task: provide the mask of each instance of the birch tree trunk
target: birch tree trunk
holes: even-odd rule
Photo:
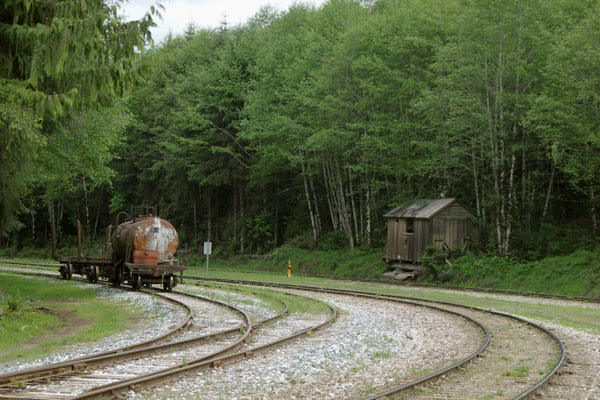
[[[88,201],[88,195],[87,191],[85,175],[82,175],[82,180],[84,195],[84,205],[85,209],[86,225],[86,230],[89,237],[89,232],[91,231],[90,226],[89,210]]]
[[[366,198],[365,202],[366,206],[366,240],[368,245],[371,245],[372,237],[371,214],[371,206],[372,200],[370,186],[367,182],[366,194]]]
[[[245,253],[245,225],[244,204],[243,187],[240,181],[239,192],[239,198],[240,214],[241,224],[242,222],[240,233],[240,254],[243,256]]]
[[[552,168],[549,182],[545,200],[542,216],[542,220],[546,217],[548,209],[550,197],[554,179],[555,167],[553,164]]]
[[[311,197],[310,195],[308,179],[307,179],[305,166],[303,160],[301,160],[301,167],[302,173],[305,192],[306,199],[309,212],[313,234],[313,247],[315,248],[318,246],[320,233],[319,231],[319,227],[315,213],[313,210]]]

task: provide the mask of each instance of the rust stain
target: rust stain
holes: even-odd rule
[[[157,261],[152,263],[166,262],[173,259],[178,246],[178,238],[176,230],[169,222],[157,217],[150,217],[135,221],[129,221],[118,226],[113,237],[113,247],[119,255],[128,257],[127,248],[129,248],[134,259],[134,264],[138,260],[146,259],[148,256],[152,256],[146,261],[150,261],[154,257],[149,252],[152,252],[157,255]],[[146,264],[150,262],[142,262]]]

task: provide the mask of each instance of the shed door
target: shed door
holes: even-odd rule
[[[404,253],[406,261],[414,262],[416,261],[415,252],[415,220],[408,217],[405,221],[404,242]]]
[[[444,221],[446,220],[439,218],[434,218],[433,221],[433,244],[437,247],[441,249],[443,245],[445,234],[445,226]]]

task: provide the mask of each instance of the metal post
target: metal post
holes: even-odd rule
[[[212,243],[210,242],[204,242],[204,253],[206,256],[206,272],[208,272],[209,256],[212,252]]]

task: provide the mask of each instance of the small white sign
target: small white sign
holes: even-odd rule
[[[212,253],[212,242],[204,242],[204,254],[207,255],[211,255]]]

